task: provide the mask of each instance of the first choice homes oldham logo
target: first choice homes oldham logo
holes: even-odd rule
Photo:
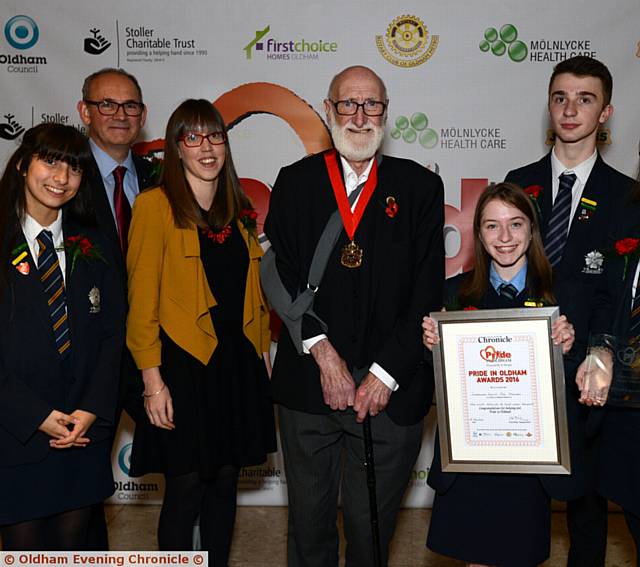
[[[413,15],[402,15],[394,19],[388,26],[386,36],[377,35],[375,39],[377,47],[380,53],[388,62],[400,67],[408,68],[418,66],[426,62],[434,53],[439,43],[439,35],[430,35],[427,28],[421,19]]]
[[[261,54],[268,60],[276,61],[305,60],[319,60],[320,56],[335,54],[338,50],[338,45],[336,41],[326,40],[321,38],[315,39],[299,38],[282,40],[281,38],[267,37],[271,32],[269,24],[264,29],[255,31],[255,35],[253,39],[243,47],[245,54],[245,58],[249,60],[253,59],[254,55]]]
[[[30,49],[36,45],[39,39],[40,33],[39,28],[35,21],[30,17],[25,15],[15,15],[5,22],[4,29],[4,36],[6,41],[11,48],[19,51],[19,53],[0,53],[0,65],[6,66],[7,72],[14,73],[38,73],[38,65],[47,65],[47,57],[26,55],[20,52]]]

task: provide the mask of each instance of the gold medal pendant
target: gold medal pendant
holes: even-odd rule
[[[341,251],[341,257],[340,261],[342,266],[349,268],[358,268],[362,265],[363,257],[363,249],[356,245],[354,241],[352,241],[343,247]]]

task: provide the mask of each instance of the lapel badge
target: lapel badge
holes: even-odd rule
[[[579,207],[580,211],[578,215],[578,221],[584,221],[589,219],[595,211],[597,206],[597,202],[584,197],[580,199]]]
[[[19,273],[26,276],[29,275],[30,271],[30,264],[26,261],[22,261],[24,262],[19,263],[16,267]]]
[[[596,250],[586,253],[584,260],[586,265],[582,268],[582,273],[588,274],[592,274],[597,275],[602,274],[603,270],[604,257],[602,253]]]
[[[26,251],[22,251],[17,257],[12,260],[12,265],[15,266],[18,272],[25,276],[29,274],[30,270],[30,263],[24,258],[27,258],[28,254]]]
[[[95,285],[90,291],[88,295],[89,300],[91,305],[89,312],[91,314],[95,314],[100,313],[101,309],[100,300],[100,291]]]

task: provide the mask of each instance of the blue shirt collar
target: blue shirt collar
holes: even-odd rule
[[[527,265],[526,260],[524,265],[510,281],[505,280],[500,277],[495,269],[493,262],[490,262],[489,278],[491,284],[497,292],[502,284],[512,284],[516,289],[519,295],[524,290],[526,285]]]
[[[128,154],[123,163],[119,163],[98,146],[91,138],[89,141],[92,153],[97,164],[102,178],[111,182],[113,179],[112,175],[115,168],[120,165],[126,167],[127,171],[131,173],[135,173],[135,166],[133,162],[131,149]]]

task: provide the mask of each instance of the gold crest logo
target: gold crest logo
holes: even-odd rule
[[[385,37],[380,35],[376,36],[376,45],[382,56],[389,62],[397,66],[406,68],[418,66],[426,62],[434,54],[439,42],[439,36],[435,35],[429,36],[427,28],[421,19],[412,15],[403,15],[394,19],[388,27]]]

